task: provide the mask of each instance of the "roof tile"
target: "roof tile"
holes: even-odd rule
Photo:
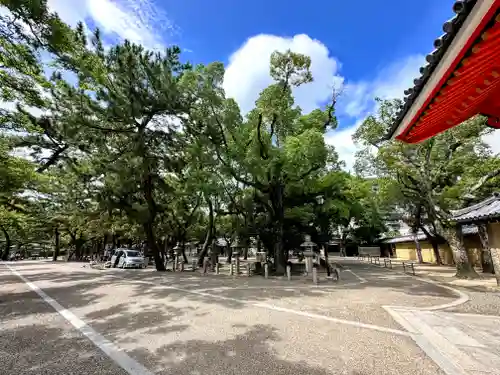
[[[458,222],[471,222],[481,220],[496,218],[500,218],[500,193],[495,193],[490,197],[481,202],[476,204],[456,211],[452,211],[453,219]]]
[[[452,7],[456,15],[451,19],[445,22],[443,26],[444,34],[434,41],[434,50],[425,57],[428,64],[420,68],[421,76],[414,80],[414,87],[405,90],[405,94],[404,103],[397,114],[394,122],[387,136],[387,140],[392,136],[417,97],[434,70],[437,66],[459,30],[461,26],[474,6],[477,0],[457,0]]]

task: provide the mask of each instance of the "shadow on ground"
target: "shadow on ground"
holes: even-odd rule
[[[280,337],[272,326],[264,325],[254,325],[241,334],[237,335],[231,339],[216,342],[199,340],[178,341],[161,347],[153,353],[142,349],[132,350],[131,354],[142,362],[150,364],[152,370],[160,374],[177,374],[181,375],[202,374],[228,374],[251,375],[265,375],[269,374],[280,375],[324,375],[331,374],[368,375],[368,373],[363,373],[345,368],[344,363],[340,358],[329,358],[329,362],[337,362],[338,369],[326,369],[312,366],[302,361],[293,362],[279,358],[271,343],[281,341]]]

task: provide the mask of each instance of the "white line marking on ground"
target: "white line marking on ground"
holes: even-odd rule
[[[252,303],[253,306],[265,308],[272,310],[303,316],[315,319],[331,321],[332,322],[368,329],[404,336],[410,336],[410,333],[405,331],[364,323],[336,318],[317,314],[285,308],[267,304],[259,303]]]
[[[360,322],[341,319],[303,311],[290,309],[263,303],[218,295],[214,294],[171,286],[161,285],[163,288],[174,290],[186,293],[216,299],[231,301],[255,307],[297,315],[320,320],[324,320],[341,324],[348,325],[360,328],[369,329],[392,334],[404,336],[410,336],[410,333],[404,331]],[[110,278],[124,279],[121,277],[109,274]],[[152,284],[148,282],[142,282],[145,283]],[[157,284],[153,284],[156,286],[160,286]]]
[[[370,324],[361,323],[361,322],[345,320],[318,314],[311,313],[304,311],[295,310],[272,305],[258,302],[249,301],[201,292],[188,290],[171,286],[167,286],[167,288],[191,294],[218,299],[228,300],[252,306],[297,315],[320,320],[325,320],[337,323],[354,326],[360,328],[375,330],[382,332],[405,336],[410,336],[408,332]]]
[[[347,272],[349,272],[357,278],[359,279],[361,283],[367,283],[367,279],[364,278],[360,276],[356,273],[350,269],[346,269]]]
[[[110,358],[131,375],[153,375],[153,373],[151,372],[142,365],[130,357],[118,347],[98,333],[92,328],[79,318],[73,314],[70,310],[66,309],[55,300],[46,294],[43,290],[20,274],[17,270],[8,265],[6,266],[13,274],[17,276],[45,301],[48,304],[62,316],[72,325],[82,333],[89,339],[102,351]]]
[[[416,276],[412,276],[397,270],[378,266],[370,263],[364,263],[357,261],[357,264],[366,265],[375,267],[401,275],[403,275],[420,281],[438,286],[451,291],[460,297],[454,301],[447,303],[428,307],[424,307],[416,308],[415,309],[427,311],[432,311],[445,309],[458,306],[463,304],[469,301],[469,296],[465,293],[459,290],[447,285],[441,283],[434,280],[427,279]]]
[[[221,291],[245,290],[252,289],[260,289],[264,290],[272,289],[288,291],[303,290],[323,290],[327,291],[334,290],[332,291],[339,290],[339,287],[351,286],[360,284],[362,282],[354,282],[350,283],[345,283],[333,285],[321,285],[299,286],[294,286],[292,285],[288,286],[284,285],[278,286],[267,286],[229,287],[218,287],[199,289],[195,290],[198,292]]]

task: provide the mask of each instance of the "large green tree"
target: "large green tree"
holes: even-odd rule
[[[385,136],[394,120],[396,112],[401,103],[396,101],[379,101],[378,113],[367,118],[352,137],[361,148],[357,154],[356,169],[358,173],[390,178],[397,188],[403,200],[395,203],[415,214],[418,227],[425,227],[419,224],[424,220],[431,223],[437,234],[448,242],[452,250],[457,269],[457,277],[476,277],[477,275],[469,261],[463,242],[461,227],[453,221],[452,210],[467,204],[471,198],[478,198],[490,189],[491,184],[497,184],[496,178],[500,173],[500,160],[493,156],[487,145],[481,140],[490,130],[485,125],[485,119],[479,116],[465,122],[459,126],[419,144],[405,144],[399,141],[387,140]]]
[[[224,71],[222,64],[212,64],[195,70],[184,77],[197,102],[187,122],[190,132],[203,140],[214,152],[224,173],[245,186],[255,189],[255,196],[265,208],[270,219],[272,231],[272,252],[277,273],[285,272],[286,256],[284,241],[285,217],[287,209],[286,198],[290,186],[298,182],[307,185],[324,173],[328,152],[324,142],[324,134],[328,129],[336,126],[333,103],[325,110],[318,109],[308,114],[302,114],[301,108],[294,104],[292,89],[308,83],[313,79],[310,70],[310,57],[288,51],[283,53],[276,52],[271,55],[270,74],[275,82],[261,92],[254,108],[246,116],[242,116],[238,107],[234,100],[226,98],[222,86]]]

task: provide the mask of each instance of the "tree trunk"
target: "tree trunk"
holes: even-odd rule
[[[227,245],[226,246],[226,257],[227,255],[226,263],[231,263],[232,259],[232,250],[230,246],[228,241],[226,240]]]
[[[188,263],[188,259],[185,252],[185,240],[182,240],[181,245],[181,252],[183,257],[183,261],[186,265]]]
[[[279,276],[285,274],[286,270],[286,261],[283,237],[284,235],[284,211],[283,200],[284,190],[282,185],[278,185],[273,191],[274,192],[272,201],[275,214],[275,218],[276,228],[275,233],[274,256],[274,260],[276,272]]]
[[[479,276],[474,269],[469,260],[466,249],[463,242],[462,227],[458,225],[452,228],[443,228],[442,233],[443,236],[448,243],[452,251],[453,256],[456,266],[457,271],[455,277],[465,279],[470,278],[478,278]]]
[[[416,248],[417,257],[419,265],[423,263],[422,255],[422,251],[421,246],[419,241],[418,236],[417,234],[414,234],[414,240]]]
[[[495,273],[493,264],[487,231],[487,227],[485,223],[478,224],[478,231],[482,246],[480,254],[481,264],[483,273],[489,273],[493,274]]]
[[[325,258],[326,268],[327,272],[327,276],[331,276],[330,266],[328,256],[328,243],[325,243],[323,246]]]
[[[9,255],[11,244],[11,242],[9,234],[7,231],[4,226],[0,226],[0,228],[2,231],[4,235],[5,239],[5,247],[2,253],[1,258],[2,261],[6,261],[9,259]]]
[[[153,225],[150,220],[143,225],[145,231],[147,243],[150,250],[152,252],[153,258],[155,262],[155,266],[157,271],[166,271],[165,265],[162,260],[162,258],[160,254],[160,250],[156,241],[156,237],[153,229]]]
[[[247,238],[249,237],[245,238],[244,242],[243,255],[243,259],[246,260],[248,259],[249,243],[249,239]]]
[[[214,216],[213,207],[211,199],[208,198],[206,199],[209,210],[209,221],[208,225],[207,232],[203,246],[198,256],[198,266],[202,266],[203,264],[203,260],[208,253],[209,248],[212,242],[214,229]]]
[[[59,227],[56,227],[54,232],[55,240],[55,246],[53,256],[53,261],[57,261],[60,251],[60,234],[58,228]]]
[[[431,235],[429,231],[422,225],[420,228],[426,236],[428,241],[430,242],[433,248],[434,255],[436,262],[437,265],[442,265],[442,262],[441,257],[439,251],[439,247],[438,242],[435,236]]]
[[[103,235],[102,244],[102,249],[103,255],[106,250],[107,240],[107,236],[108,238],[107,234],[105,234]]]

